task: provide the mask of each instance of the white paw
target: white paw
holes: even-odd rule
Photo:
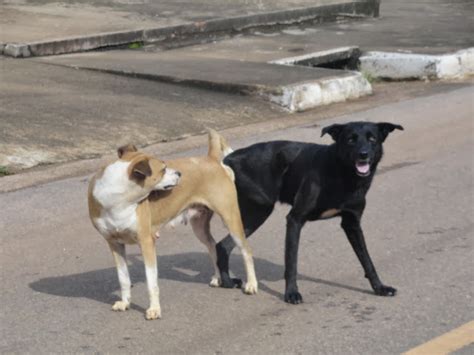
[[[118,301],[112,306],[112,310],[117,311],[127,311],[125,310],[129,309],[130,303],[123,301]]]
[[[258,287],[257,283],[251,283],[247,282],[245,285],[244,289],[244,293],[250,295],[259,293],[258,292]]]
[[[220,287],[221,283],[221,281],[220,277],[214,276],[213,276],[209,284],[210,287]]]
[[[156,319],[161,318],[161,309],[159,308],[148,308],[146,312],[146,319],[148,320],[152,320]]]

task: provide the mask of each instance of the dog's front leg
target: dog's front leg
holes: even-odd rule
[[[155,244],[155,240],[151,234],[149,237],[145,237],[140,238],[140,245],[142,252],[144,260],[145,267],[145,271],[149,295],[150,305],[146,312],[146,319],[151,320],[161,318],[161,309],[159,299],[158,274],[157,262]]]
[[[285,246],[285,277],[286,285],[284,298],[285,302],[296,304],[302,303],[303,300],[301,295],[298,291],[297,282],[297,260],[299,245],[300,234],[303,226],[303,222],[291,215],[291,211],[287,218],[287,228]]]
[[[137,206],[138,234],[138,240],[142,253],[144,261],[148,292],[149,292],[150,305],[146,312],[146,319],[151,320],[161,318],[161,309],[159,299],[158,274],[157,259],[155,245],[156,240],[153,232],[152,234],[149,204],[147,199]]]
[[[349,241],[361,264],[365,272],[365,276],[369,281],[375,293],[376,294],[382,296],[394,296],[396,293],[396,289],[392,287],[383,285],[378,276],[374,265],[369,255],[366,245],[364,236],[360,224],[361,215],[353,211],[347,212],[346,211],[342,213],[342,219],[341,226],[345,232]]]
[[[108,241],[111,250],[113,255],[117,270],[117,272],[121,289],[121,301],[116,301],[112,308],[115,311],[124,311],[128,309],[130,305],[131,294],[130,290],[131,288],[131,284],[126,258],[126,250],[125,245],[114,241]]]
[[[301,185],[295,197],[294,203],[292,208],[287,216],[287,225],[285,245],[285,277],[286,285],[284,301],[293,304],[298,304],[303,302],[302,295],[298,292],[297,281],[297,265],[299,242],[301,230],[306,222],[308,214],[315,208],[320,189],[316,179],[309,176]]]

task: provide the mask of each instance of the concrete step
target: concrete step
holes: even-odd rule
[[[301,0],[285,1],[269,0],[256,2],[240,1],[226,2],[211,0],[190,1],[179,2],[178,6],[168,1],[154,0],[135,5],[122,2],[107,2],[107,6],[87,1],[83,4],[45,4],[39,0],[31,0],[29,6],[11,4],[3,5],[0,9],[0,54],[16,57],[43,56],[77,52],[105,47],[124,45],[135,42],[158,42],[207,37],[218,34],[240,32],[246,29],[299,23],[307,21],[329,21],[337,19],[341,16],[378,16],[380,0]]]
[[[282,106],[292,112],[303,111],[318,106],[352,99],[371,94],[372,90],[369,82],[358,72],[256,62],[251,62],[223,59],[195,57],[187,55],[176,57],[173,52],[155,53],[150,53],[139,51],[115,51],[109,52],[86,53],[54,57],[47,57],[36,60],[51,64],[110,73],[166,82],[178,83],[221,91],[261,97]]]

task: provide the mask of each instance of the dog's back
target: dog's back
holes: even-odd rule
[[[272,141],[268,142],[258,143],[235,151],[224,159],[224,164],[229,166],[237,177],[235,182],[239,196],[246,196],[255,202],[262,205],[272,205],[280,200],[280,193],[285,175],[301,152],[310,147],[317,145],[309,143],[285,141]]]
[[[170,191],[155,191],[149,196],[150,206],[153,210],[153,222],[157,225],[170,220],[178,214],[185,208],[194,204],[201,204],[212,209],[213,202],[212,199],[236,199],[236,193],[234,185],[234,175],[231,169],[222,165],[222,161],[229,148],[224,138],[213,130],[209,130],[209,139],[208,154],[204,156],[177,159],[165,161],[166,165],[171,168],[181,172],[181,176],[180,183]]]
[[[341,174],[342,167],[334,144],[330,145],[288,141],[269,141],[255,144],[235,151],[224,159],[224,163],[233,169],[236,179],[236,186],[240,198],[244,196],[261,205],[272,205],[278,202],[286,203],[292,205],[295,196],[304,178],[311,174],[313,179],[317,180],[318,184],[329,187],[329,191],[338,190],[331,194],[337,197],[342,190],[336,186],[351,186],[355,184],[357,179],[353,174]],[[366,191],[370,185],[372,179],[370,177],[357,187]]]

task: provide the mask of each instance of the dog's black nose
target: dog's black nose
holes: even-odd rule
[[[181,174],[178,170],[176,173],[178,176],[179,177],[181,177]]]
[[[367,159],[369,155],[367,151],[360,151],[359,154],[360,159]]]

